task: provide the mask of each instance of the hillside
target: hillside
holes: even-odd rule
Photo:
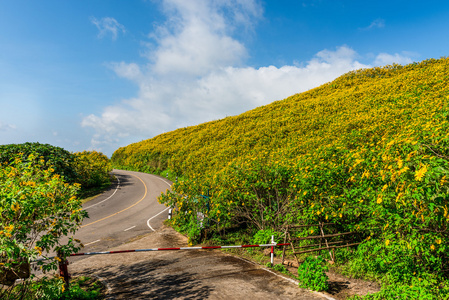
[[[175,192],[162,196],[160,200],[179,209],[180,213],[174,219],[178,227],[188,231],[192,237],[199,236],[195,212],[203,212],[210,221],[211,229],[221,233],[236,227],[251,233],[252,229],[280,231],[285,224],[295,223],[334,222],[337,230],[355,230],[364,242],[347,261],[353,275],[357,272],[382,276],[387,284],[423,285],[415,278],[426,278],[429,289],[434,289],[449,276],[449,215],[448,210],[449,144],[449,58],[428,60],[404,66],[396,65],[350,72],[327,84],[236,116],[177,130],[116,150],[111,159],[115,167],[156,173],[166,171],[175,176],[182,176],[183,180],[175,185]],[[200,193],[211,198],[197,197]],[[191,196],[185,199],[179,194]]]
[[[391,66],[351,72],[342,76],[334,81],[309,91],[247,112],[240,115],[177,130],[121,148],[114,152],[112,159],[117,166],[152,172],[169,169],[179,175],[184,174],[218,172],[230,162],[244,158],[265,157],[278,157],[283,160],[289,160],[288,165],[296,163],[305,154],[319,152],[321,148],[326,148],[339,146],[349,149],[365,146],[383,139],[384,145],[399,135],[418,139],[422,137],[419,130],[437,124],[444,128],[446,119],[445,110],[449,93],[447,59],[425,61],[419,64],[413,64],[406,66]]]

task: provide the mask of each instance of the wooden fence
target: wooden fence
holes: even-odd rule
[[[284,243],[290,243],[294,257],[299,266],[298,255],[302,254],[327,250],[331,261],[335,262],[335,249],[359,245],[360,242],[355,243],[346,241],[342,239],[335,240],[336,238],[349,235],[354,235],[354,232],[330,233],[325,233],[326,226],[335,225],[334,223],[318,223],[320,224],[306,225],[287,225],[284,237]],[[319,227],[319,235],[297,237],[296,231],[306,228],[315,228]],[[302,245],[298,245],[298,242],[305,240],[314,240],[314,244]],[[286,246],[284,246],[282,256],[282,264],[284,263],[286,254]]]

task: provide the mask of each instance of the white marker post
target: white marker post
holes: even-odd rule
[[[271,246],[271,264],[273,267],[274,263],[274,246]],[[274,239],[274,235],[272,235],[271,240],[271,244],[274,244],[275,243]]]

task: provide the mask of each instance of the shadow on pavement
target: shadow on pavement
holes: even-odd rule
[[[134,185],[136,183],[131,182],[131,180],[129,180],[133,177],[131,175],[115,174],[114,174],[119,180],[120,181],[120,185],[121,187],[124,186]],[[117,185],[114,185],[114,189],[116,186]]]
[[[113,269],[109,268],[105,269],[87,269],[82,273],[94,274],[107,281],[111,288],[110,294],[109,292],[106,298],[120,299],[203,299],[208,297],[213,289],[208,286],[204,286],[201,280],[196,279],[193,274],[182,271],[178,273],[172,272],[168,275],[159,269],[175,263],[179,260],[156,260],[146,264],[137,263]]]

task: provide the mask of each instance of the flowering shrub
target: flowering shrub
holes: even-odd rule
[[[77,175],[77,182],[81,184],[82,188],[86,189],[94,187],[98,187],[110,183],[110,177],[109,173],[111,169],[109,158],[105,155],[99,152],[95,151],[85,151],[81,152],[75,152],[74,154],[75,156],[74,169]]]

